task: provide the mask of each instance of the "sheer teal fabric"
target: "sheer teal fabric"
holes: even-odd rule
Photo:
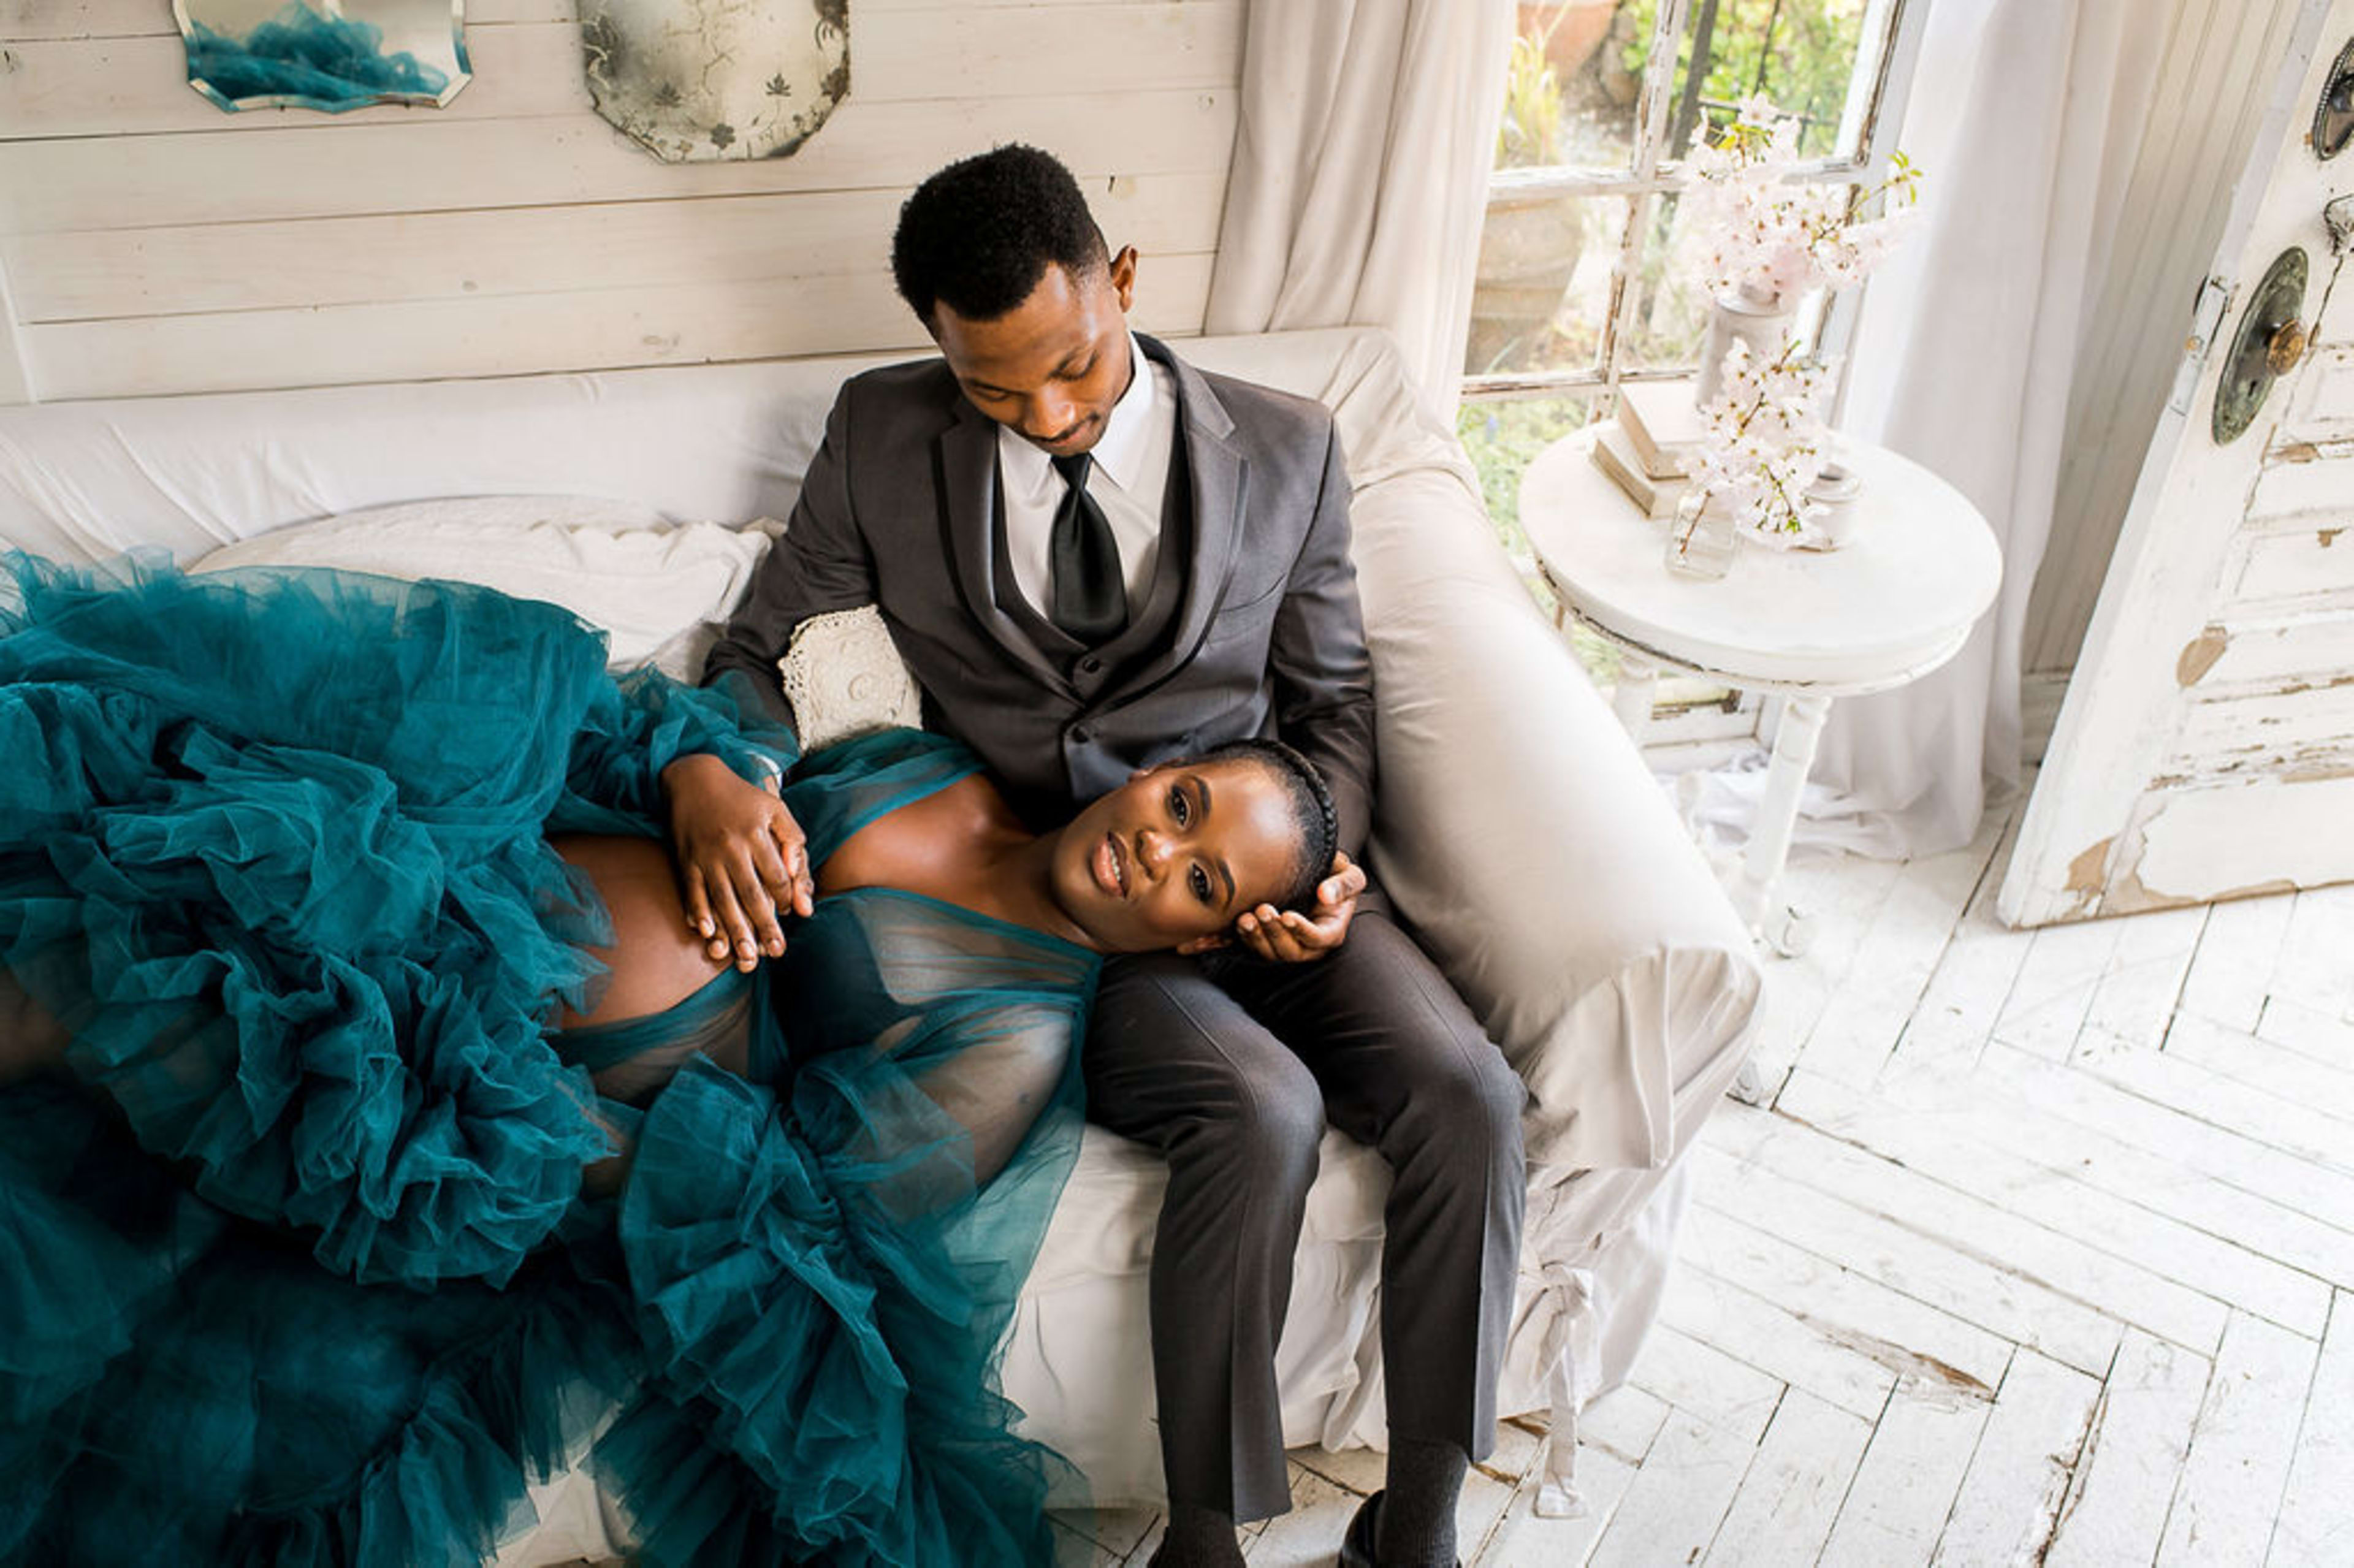
[[[0,644],[0,1010],[67,1033],[69,1075],[12,1079],[0,1054],[0,1564],[251,1562],[410,1565],[476,1563],[524,1522],[523,1482],[559,1462],[620,1402],[594,1460],[645,1536],[647,1562],[1033,1563],[1052,1552],[1041,1510],[1052,1455],[1013,1438],[992,1361],[1076,1145],[1073,1047],[1097,963],[1077,948],[922,897],[873,889],[822,900],[752,992],[750,1078],[695,1060],[636,1117],[605,1102],[546,1033],[559,1001],[585,1006],[600,975],[585,948],[610,935],[590,888],[546,846],[549,832],[655,832],[661,766],[687,751],[715,751],[748,775],[792,747],[726,692],[604,674],[602,643],[560,609],[472,588],[302,570],[184,577],[158,566],[71,571],[18,557]],[[860,825],[972,770],[949,742],[897,732],[807,759],[788,785],[820,861]],[[713,995],[592,1045],[605,1064],[661,1051],[709,1022]],[[620,1132],[636,1149],[618,1202],[582,1201],[579,1179]]]

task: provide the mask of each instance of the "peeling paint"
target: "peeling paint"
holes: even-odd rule
[[[1973,1402],[1992,1403],[1995,1391],[1978,1378],[1938,1359],[1911,1350],[1889,1340],[1839,1323],[1819,1319],[1803,1312],[1795,1314],[1824,1339],[1877,1361],[1918,1387],[1943,1388]]]
[[[2321,455],[2320,449],[2314,443],[2308,441],[2285,444],[2276,449],[2271,455],[2275,461],[2291,463],[2307,463],[2317,460]]]
[[[2331,547],[2340,534],[2344,532],[2344,527],[2318,529],[2317,534],[2320,547],[2326,549]]]
[[[2229,643],[2229,635],[2221,627],[2209,626],[2183,648],[2178,659],[2177,675],[2179,685],[2190,687],[2205,675],[2221,657]]]
[[[2105,866],[2109,852],[2115,841],[2113,835],[2088,847],[2071,861],[2065,887],[2072,892],[2097,896],[2105,884]]]

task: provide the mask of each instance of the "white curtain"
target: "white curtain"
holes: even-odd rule
[[[2006,558],[1998,603],[1953,662],[1909,688],[1835,705],[1812,777],[1830,799],[1812,791],[1800,838],[1889,856],[1938,853],[1973,837],[1992,785],[2015,785],[2020,766],[2020,659],[2031,588],[2052,526],[2071,394],[2092,309],[2109,263],[2105,249],[2149,111],[2173,0],[1935,0],[1900,143],[1925,170],[1925,221],[1870,285],[1854,348],[1845,428],[1916,459],[1959,488],[1987,515]]]
[[[1386,327],[1397,338],[1410,369],[1435,410],[1450,416],[1458,392],[1488,171],[1490,167],[1515,10],[1502,0],[1254,0],[1248,10],[1237,134],[1205,324],[1213,334],[1357,323]]]

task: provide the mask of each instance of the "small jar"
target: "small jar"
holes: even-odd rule
[[[1700,580],[1719,580],[1728,573],[1736,546],[1736,505],[1731,499],[1708,491],[1690,490],[1683,495],[1670,522],[1664,561],[1671,575]]]
[[[1805,493],[1807,502],[1823,510],[1809,518],[1807,526],[1821,550],[1840,549],[1852,543],[1863,512],[1858,503],[1861,488],[1861,476],[1840,462],[1827,461]]]

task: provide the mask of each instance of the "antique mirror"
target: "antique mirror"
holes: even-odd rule
[[[227,111],[266,107],[299,107],[334,112],[375,103],[441,106],[461,90],[472,75],[462,38],[464,0],[174,0],[174,11],[186,43],[189,84]]]
[[[821,127],[850,91],[848,0],[737,0],[721,6],[705,0],[579,0],[585,72],[599,113],[658,157],[669,162],[761,158],[790,155]]]

